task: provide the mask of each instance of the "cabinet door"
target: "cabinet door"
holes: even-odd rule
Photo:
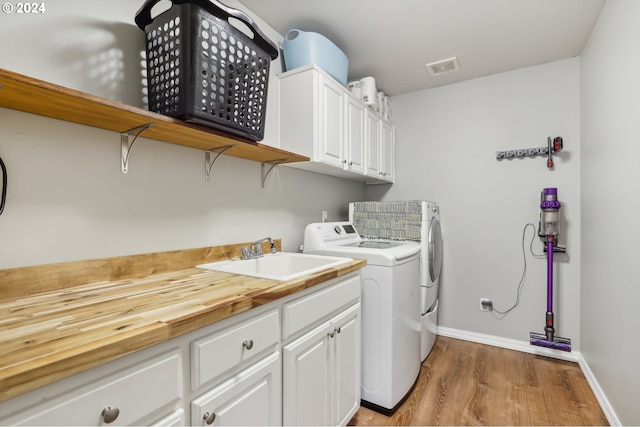
[[[334,389],[334,414],[333,423],[337,425],[346,425],[355,414],[360,406],[360,375],[361,371],[360,358],[361,353],[360,316],[360,303],[340,314],[332,323],[334,333],[332,349]]]
[[[345,139],[344,144],[345,152],[344,161],[345,169],[353,172],[364,173],[365,150],[365,106],[357,99],[345,93]]]
[[[394,161],[395,161],[394,155],[395,149],[394,126],[387,122],[383,121],[381,123],[381,153],[382,157],[381,166],[382,179],[393,183],[395,178]]]
[[[281,425],[281,368],[280,353],[276,352],[245,370],[233,376],[221,384],[192,402],[191,409],[191,425]]]
[[[380,166],[381,151],[380,122],[379,118],[372,112],[368,109],[365,110],[365,139],[367,144],[365,170],[366,175],[381,179],[381,164]]]
[[[328,321],[287,345],[283,349],[283,425],[331,425],[331,383],[330,379],[331,371],[329,356],[329,339],[328,332],[331,326]]]
[[[318,92],[318,113],[317,121],[318,131],[317,158],[322,162],[343,168],[343,143],[344,135],[343,131],[344,115],[343,97],[344,88],[320,75],[317,76]]]

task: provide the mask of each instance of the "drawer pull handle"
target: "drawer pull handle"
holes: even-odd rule
[[[245,340],[243,343],[243,347],[247,349],[247,350],[251,350],[252,349],[254,344],[253,341],[254,340]]]
[[[216,415],[217,414],[213,413],[206,412],[203,416],[203,420],[205,420],[206,424],[211,425],[215,421]]]
[[[108,424],[111,423],[117,419],[119,415],[119,409],[116,407],[112,407],[108,406],[103,409],[101,414],[103,418],[104,422]]]

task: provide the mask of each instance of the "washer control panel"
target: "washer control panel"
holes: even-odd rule
[[[357,234],[357,233],[353,225],[349,224],[345,224],[347,225],[343,225],[342,227],[347,234]]]
[[[338,245],[342,245],[360,242],[362,239],[352,224],[348,222],[327,222],[323,223],[317,223],[309,224],[305,230],[305,240],[304,244],[305,250],[322,247]]]

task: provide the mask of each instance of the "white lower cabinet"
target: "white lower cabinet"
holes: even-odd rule
[[[283,420],[285,425],[346,425],[358,409],[360,401],[360,304],[358,303],[330,321],[324,323],[287,345],[283,349],[283,382],[284,386],[283,405],[284,409]]]
[[[281,404],[281,361],[279,347],[281,333],[279,308],[277,306],[255,315],[251,310],[227,320],[240,320],[223,328],[214,328],[213,331],[191,342],[191,371],[192,389],[198,396],[191,403],[191,425],[282,425]]]
[[[355,414],[360,406],[361,374],[360,356],[361,352],[361,325],[360,302],[335,319],[332,324],[335,335],[333,339],[333,344],[330,348],[331,353],[329,357],[332,362],[332,377],[333,383],[331,389],[333,396],[332,401],[333,425],[346,425]]]
[[[266,352],[275,351],[280,341],[280,314],[276,307],[264,313],[251,316],[247,319],[243,316],[238,316],[241,321],[209,334],[191,342],[191,376],[192,390],[194,391],[211,381],[223,379],[239,367],[245,362],[255,361]]]
[[[283,404],[284,410],[283,419],[284,425],[332,425],[331,415],[330,394],[331,386],[330,382],[331,368],[328,331],[331,323],[327,322],[283,348],[283,381],[284,385]]]
[[[340,278],[336,278],[149,348],[140,351],[0,403],[0,425],[82,425],[86,426],[155,425],[160,426],[203,425],[280,425],[284,424],[345,425],[360,407],[360,275],[355,272]]]
[[[282,424],[281,407],[281,361],[279,352],[276,352],[237,374],[232,376],[211,390],[194,400],[191,405],[191,425],[213,425],[250,426],[265,425],[273,426]]]
[[[153,427],[178,427],[187,425],[185,418],[185,414],[184,409],[180,408],[169,415],[157,421],[152,424]]]
[[[182,398],[182,360],[180,352],[176,350],[145,360],[123,369],[119,369],[102,378],[91,378],[90,373],[64,380],[67,391],[55,395],[57,387],[49,387],[34,391],[28,396],[18,396],[17,404],[29,404],[24,399],[30,399],[37,404],[27,407],[14,416],[7,419],[0,419],[0,423],[6,425],[55,425],[66,426],[75,425],[94,426],[107,425],[116,426],[140,424],[152,424],[158,419],[176,409]],[[3,408],[0,413],[8,411]]]
[[[360,398],[360,304],[359,300],[360,284],[360,276],[354,279],[346,280],[283,306],[283,316],[290,319],[289,325],[283,324],[285,330],[298,331],[293,339],[289,340],[283,347],[283,421],[285,425],[346,425],[359,408]],[[319,318],[318,307],[332,308],[333,312],[325,313],[325,317]]]

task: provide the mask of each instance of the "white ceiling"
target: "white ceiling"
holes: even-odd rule
[[[370,76],[375,77],[378,89],[389,95],[394,95],[453,83],[474,78],[549,62],[579,55],[595,23],[606,0],[239,0],[249,9],[283,35],[290,29],[318,32],[333,41],[349,58],[349,80]],[[428,74],[425,64],[456,56],[461,70],[433,77]]]

